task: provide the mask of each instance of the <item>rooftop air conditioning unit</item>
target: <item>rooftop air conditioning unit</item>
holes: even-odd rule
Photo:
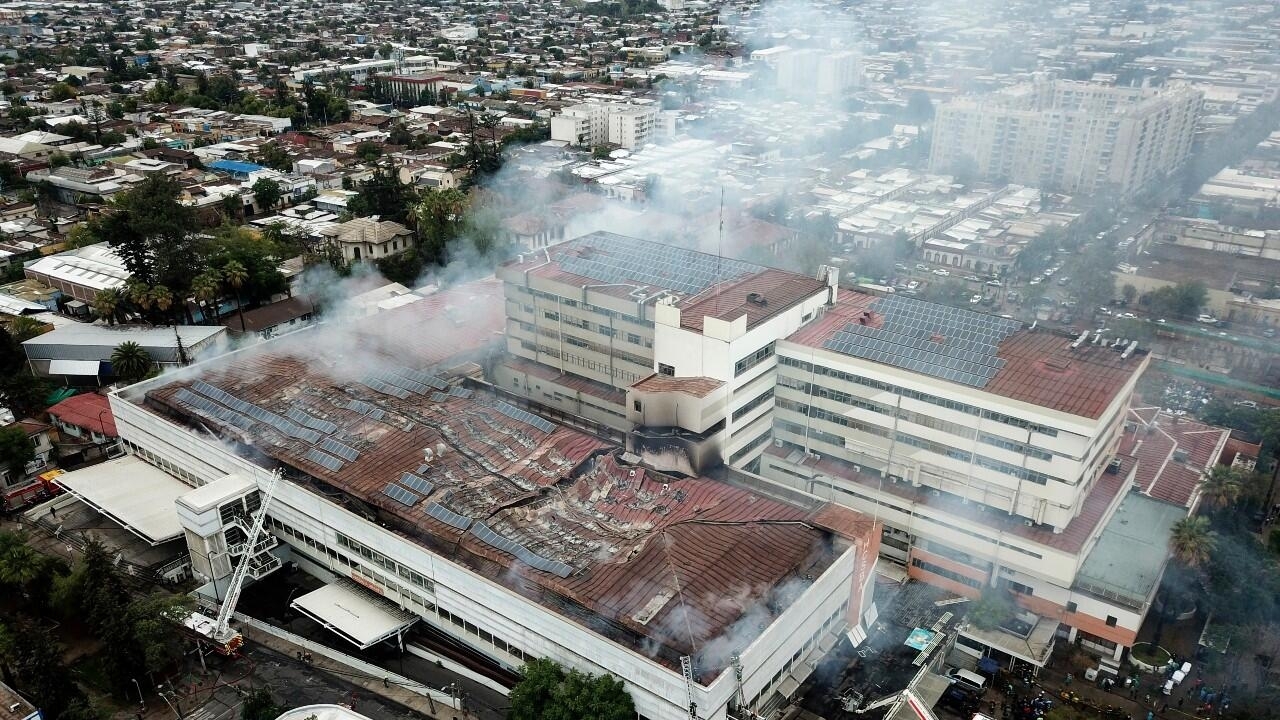
[[[435,450],[437,458],[441,458],[445,455],[447,446],[444,442],[438,442],[435,447]]]
[[[773,443],[775,448],[782,448],[783,446],[783,441],[778,438],[774,438]]]
[[[1024,520],[1024,525],[1027,527],[1034,527],[1035,525],[1034,521],[1027,519],[1028,520]]]
[[[429,463],[433,461],[435,456],[432,448],[428,447],[423,449],[424,458],[424,462]]]

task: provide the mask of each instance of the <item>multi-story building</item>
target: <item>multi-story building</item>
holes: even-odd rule
[[[321,591],[296,598],[293,605],[361,648],[405,636],[417,622],[508,669],[545,656],[581,671],[610,674],[624,681],[641,719],[676,720],[695,714],[713,720],[770,711],[789,697],[847,631],[866,629],[872,609],[873,568],[880,532],[872,519],[816,498],[784,501],[706,477],[669,475],[635,462],[616,444],[521,410],[478,381],[478,365],[499,343],[501,298],[494,283],[481,282],[448,290],[349,327],[317,326],[173,374],[134,385],[111,396],[113,413],[128,451],[196,486],[175,501],[203,593],[221,599],[235,558],[251,552],[250,576],[260,577],[289,561],[328,583]],[[249,548],[243,515],[261,506],[258,487],[272,469],[284,473],[267,510],[270,536]],[[352,624],[348,607],[376,609]]]
[[[1142,438],[1128,405],[1149,357],[1131,342],[1024,327],[1015,321],[893,296],[881,298],[835,289],[835,273],[824,269],[816,279],[615,235],[596,233],[525,255],[499,269],[506,297],[508,356],[491,370],[496,385],[548,412],[592,421],[627,438],[628,448],[654,466],[690,473],[722,463],[874,515],[886,523],[881,555],[906,566],[910,575],[972,598],[990,586],[1014,592],[1024,613],[1016,625],[1026,633],[966,631],[963,641],[986,652],[1042,666],[1060,637],[1113,657],[1132,644],[1164,572],[1167,530],[1194,504],[1194,487],[1212,462],[1159,461],[1134,449],[1157,446]]]
[[[1179,168],[1190,154],[1197,116],[1202,102],[1203,93],[1186,84],[1172,83],[1159,88],[1128,88],[1065,80],[1039,80],[985,96],[956,98],[937,107],[929,166],[936,172],[952,172],[968,164],[984,177],[1074,193],[1118,192],[1128,196],[1152,186]]]
[[[633,149],[647,144],[654,135],[660,108],[656,106],[635,104],[603,102],[588,102],[567,107],[550,119],[551,139],[566,142],[576,146],[591,146],[609,143],[628,149]]]

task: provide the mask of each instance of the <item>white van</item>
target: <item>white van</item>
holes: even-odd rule
[[[947,676],[954,682],[966,687],[981,694],[987,689],[988,684],[988,680],[983,676],[968,670],[957,668],[953,668],[947,672]]]

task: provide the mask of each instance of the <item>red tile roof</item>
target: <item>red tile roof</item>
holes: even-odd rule
[[[48,409],[49,414],[65,423],[89,430],[108,437],[119,437],[107,397],[94,393],[83,393],[66,399]]]
[[[1193,507],[1204,472],[1220,461],[1229,434],[1227,430],[1162,412],[1159,408],[1135,408],[1130,410],[1129,419],[1135,423],[1136,429],[1126,430],[1121,442],[1121,452],[1134,457],[1137,463],[1134,483],[1136,488],[1154,498],[1185,507]]]
[[[732,281],[715,285],[696,295],[680,302],[682,327],[699,332],[703,329],[704,318],[708,316],[727,321],[732,321],[746,314],[747,328],[751,328],[793,306],[801,301],[825,290],[827,284],[814,278],[776,269],[767,269],[762,272]]]

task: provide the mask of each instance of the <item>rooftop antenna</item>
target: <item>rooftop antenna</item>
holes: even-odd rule
[[[720,192],[719,219],[718,238],[716,268],[716,274],[714,279],[716,291],[715,292],[717,300],[721,290],[721,261],[723,253],[724,227],[724,185],[721,183]]]

